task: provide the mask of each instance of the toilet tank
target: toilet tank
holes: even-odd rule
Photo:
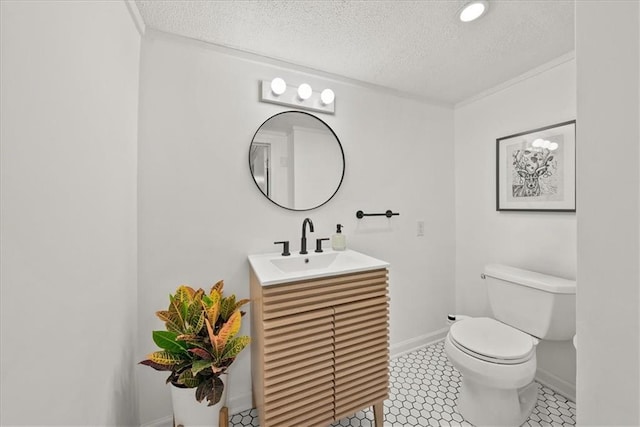
[[[491,264],[484,267],[484,275],[487,285],[488,298],[495,318],[500,321],[541,339],[559,341],[571,339],[575,333],[576,305],[576,285],[575,281],[499,264]]]

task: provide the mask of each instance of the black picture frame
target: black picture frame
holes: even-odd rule
[[[576,120],[571,120],[499,138],[496,141],[496,211],[572,212],[576,212]]]

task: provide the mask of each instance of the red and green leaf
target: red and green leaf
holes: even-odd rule
[[[241,324],[241,318],[243,314],[238,308],[248,303],[248,299],[236,300],[235,294],[225,298],[222,294],[224,282],[219,280],[211,289],[208,295],[201,289],[196,290],[186,285],[179,286],[174,295],[169,295],[170,302],[167,310],[158,311],[156,314],[165,324],[167,331],[153,331],[153,340],[161,350],[152,353],[140,363],[161,371],[171,371],[167,381],[179,387],[196,387],[196,394],[201,400],[206,398],[211,406],[219,401],[224,386],[218,377],[227,370],[239,352],[249,344],[249,337],[237,337]]]
[[[212,325],[208,319],[205,319],[205,323],[207,328],[208,336],[211,344],[213,345],[215,338],[214,330]]]
[[[203,347],[205,344],[202,336],[194,334],[183,334],[177,336],[177,340],[182,341],[183,341],[189,345],[201,347]]]
[[[206,350],[202,348],[192,348],[188,350],[190,352],[204,360],[212,360],[213,356]]]
[[[195,292],[191,299],[187,303],[187,314],[185,319],[188,327],[189,328],[196,333],[197,333],[202,326],[201,324],[199,329],[198,326],[198,322],[203,312],[202,305],[202,296],[204,291],[201,289]]]
[[[222,360],[227,359],[235,358],[250,342],[250,337],[246,336],[241,336],[239,337],[235,337],[228,342],[226,346],[222,355]]]
[[[218,291],[213,291],[211,295],[208,297],[209,301],[206,307],[206,314],[209,321],[212,325],[215,325],[217,321],[220,311],[221,295]]]
[[[172,353],[167,351],[157,351],[148,355],[147,358],[151,361],[155,363],[160,365],[173,366],[177,365],[189,359],[185,355],[184,357],[179,354]]]
[[[184,370],[178,377],[176,381],[178,383],[183,385],[188,388],[194,388],[198,386],[200,380],[193,375],[191,370]]]
[[[166,311],[160,311],[156,312],[157,317],[161,319],[161,320],[165,322],[165,326],[169,332],[170,331],[179,333],[183,332],[181,323],[180,325],[180,320],[178,315],[172,312],[164,310]]]
[[[221,304],[220,311],[220,315],[225,323],[233,312],[235,308],[236,303],[235,299],[235,295],[231,295],[230,297],[224,298],[222,299]]]
[[[224,388],[224,384],[218,375],[208,380],[203,382],[197,387],[196,392],[196,398],[198,402],[202,402],[203,398],[207,398],[208,402],[208,406],[212,406],[218,403],[221,399]]]
[[[172,353],[187,353],[187,347],[185,343],[180,341],[177,339],[178,335],[176,332],[166,331],[152,331],[152,337],[155,343],[159,347]]]
[[[239,309],[242,306],[249,303],[250,301],[250,299],[242,299],[238,301],[237,301],[234,308],[234,311]]]
[[[208,368],[211,368],[212,364],[212,360],[194,360],[192,364],[191,373],[195,376],[202,371]]]
[[[212,287],[209,294],[211,295],[212,294],[215,292],[222,294],[223,289],[224,285],[224,281],[222,279],[212,286]]]
[[[168,311],[176,323],[180,326],[180,330],[184,330],[185,324],[185,316],[183,312],[182,303],[179,298],[170,295],[170,306]]]
[[[238,309],[230,316],[225,326],[229,324],[229,334],[227,340],[233,338],[239,331],[241,327],[242,317],[241,313]]]
[[[180,285],[176,291],[175,297],[181,302],[179,303],[189,302],[193,299],[193,295],[194,297],[196,291],[194,289],[187,285]]]
[[[149,359],[147,359],[140,362],[139,363],[143,365],[149,366],[158,371],[172,371],[175,365],[165,365],[159,364]]]
[[[204,325],[205,315],[205,311],[200,311],[198,316],[196,320],[192,325],[192,327],[193,333],[198,334],[203,329]]]

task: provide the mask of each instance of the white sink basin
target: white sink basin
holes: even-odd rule
[[[249,255],[248,259],[253,270],[261,284],[265,286],[300,280],[379,269],[389,267],[388,263],[352,250],[338,251],[326,250],[322,253],[311,252],[305,255],[294,253],[289,256],[283,256],[279,253]]]
[[[284,273],[289,273],[301,271],[305,271],[315,269],[327,269],[337,258],[339,252],[328,252],[324,253],[310,255],[282,256],[269,261]]]

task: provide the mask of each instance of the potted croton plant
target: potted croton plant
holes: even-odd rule
[[[226,404],[225,381],[227,370],[241,351],[250,343],[249,336],[237,336],[241,326],[241,318],[245,313],[238,308],[249,302],[248,298],[237,301],[235,295],[223,297],[223,280],[213,286],[208,294],[202,289],[195,290],[183,284],[177,288],[175,295],[169,295],[170,302],[168,309],[155,313],[165,323],[166,331],[153,331],[153,340],[161,349],[150,354],[140,363],[161,371],[170,371],[167,382],[172,384],[172,398],[174,414],[174,425],[182,425],[186,427],[194,425],[204,425],[217,426],[220,408]]]

